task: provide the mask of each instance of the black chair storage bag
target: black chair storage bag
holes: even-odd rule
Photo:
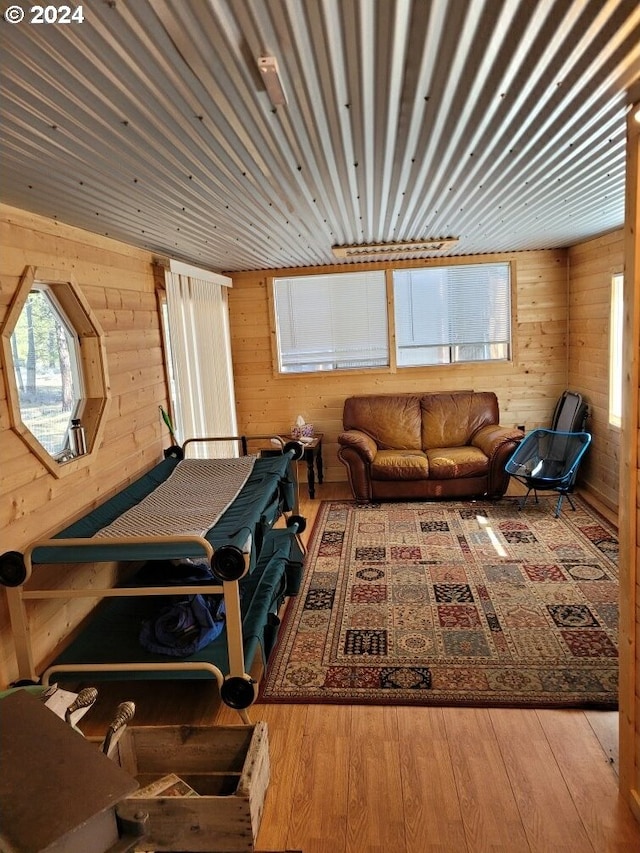
[[[551,429],[555,431],[570,432],[580,432],[584,430],[588,415],[588,407],[579,393],[567,390],[562,394],[557,403],[554,412],[551,425]]]

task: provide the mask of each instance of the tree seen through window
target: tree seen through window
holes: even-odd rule
[[[68,431],[71,420],[76,414],[82,394],[78,353],[78,339],[52,293],[45,286],[32,289],[23,307],[11,338],[11,347],[21,416],[24,423],[52,457],[62,453],[68,445]]]

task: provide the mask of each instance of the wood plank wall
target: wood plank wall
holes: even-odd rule
[[[634,109],[628,114],[627,180],[626,201],[624,308],[624,373],[620,481],[620,667],[619,714],[620,790],[640,822],[640,325],[640,201],[640,124],[633,118],[640,104],[640,85],[638,83]]]
[[[527,429],[548,423],[556,400],[568,383],[597,403],[595,422],[599,425],[608,382],[606,332],[608,313],[607,275],[621,250],[621,235],[611,235],[569,250],[553,250],[484,256],[482,260],[514,261],[516,273],[513,332],[514,362],[507,364],[414,368],[398,372],[376,371],[310,376],[280,376],[274,371],[267,272],[236,273],[229,295],[230,319],[239,430],[251,435],[287,431],[299,413],[325,434],[325,472],[328,480],[345,481],[345,472],[336,455],[344,400],[349,394],[474,388],[497,391],[504,425],[526,424]],[[0,525],[2,550],[22,549],[32,540],[59,529],[158,461],[167,436],[158,416],[158,405],[167,403],[151,254],[123,244],[0,205],[0,245],[3,249],[0,282],[0,321],[4,317],[25,266],[29,264],[72,272],[104,329],[112,397],[103,442],[90,466],[74,475],[57,480],[47,472],[10,428],[4,380],[0,384]],[[35,657],[47,655],[58,639],[75,626],[86,601],[67,606],[37,604],[40,611],[33,621]],[[606,479],[604,492],[596,472],[614,469],[618,450],[613,440],[594,442],[590,463],[596,474],[589,484],[607,503],[618,505],[614,481]],[[6,683],[15,677],[4,595],[0,594],[0,681]],[[585,330],[581,316],[586,304],[595,304],[599,304]],[[597,347],[590,347],[585,332],[592,330],[599,340]],[[95,583],[95,566],[79,582]],[[304,269],[285,272],[308,274],[321,270]]]
[[[10,427],[4,373],[0,379],[0,550],[23,550],[31,541],[58,530],[160,460],[167,433],[159,418],[158,404],[166,405],[166,390],[152,262],[150,253],[2,205],[0,211],[1,274],[0,279],[0,325],[3,321],[23,270],[28,264],[72,273],[104,331],[111,391],[111,398],[102,443],[86,468],[59,479],[48,472]],[[85,599],[66,605],[59,602],[31,603],[33,643],[36,659],[43,659],[93,602]],[[16,672],[4,592],[0,599],[0,682],[3,686],[15,678]],[[80,586],[103,581],[93,565],[76,575]],[[104,570],[107,582],[113,575],[112,566]]]
[[[580,472],[580,484],[595,493],[610,509],[618,507],[620,429],[609,424],[608,416],[609,394],[609,340],[611,281],[614,274],[624,272],[624,232],[619,230],[569,249],[569,311],[568,386],[583,395],[590,408],[590,416],[587,427],[592,434],[592,444]]]
[[[527,429],[548,424],[556,401],[567,384],[567,250],[551,250],[431,261],[407,262],[395,266],[411,267],[433,264],[487,261],[514,261],[516,273],[516,288],[513,326],[514,362],[508,363],[459,365],[403,369],[394,374],[387,370],[351,371],[333,374],[278,375],[273,366],[271,323],[267,272],[233,274],[234,285],[229,294],[231,337],[239,429],[249,434],[287,431],[299,413],[325,435],[323,449],[327,481],[346,481],[346,471],[337,458],[337,436],[341,429],[344,398],[352,394],[468,389],[497,391],[502,423],[508,426],[524,424]],[[295,274],[346,270],[337,266],[324,268],[276,271],[272,275]],[[383,264],[369,264],[370,269],[388,268]]]

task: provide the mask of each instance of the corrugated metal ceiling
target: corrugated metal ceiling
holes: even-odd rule
[[[26,10],[22,23],[2,22],[2,198],[9,204],[211,269],[228,271],[334,263],[331,245],[459,236],[451,255],[566,246],[624,224],[625,125],[628,89],[640,76],[640,6],[633,0],[233,0],[86,0],[83,23],[30,23],[30,4],[1,2],[3,15],[11,4]],[[276,56],[289,103],[273,108],[257,67],[257,56]]]

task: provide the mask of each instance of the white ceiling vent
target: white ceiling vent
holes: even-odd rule
[[[430,253],[443,251],[450,248],[458,242],[458,238],[443,238],[420,241],[389,243],[336,246],[332,247],[333,254],[337,257],[343,259],[352,259],[391,256],[419,256]]]

